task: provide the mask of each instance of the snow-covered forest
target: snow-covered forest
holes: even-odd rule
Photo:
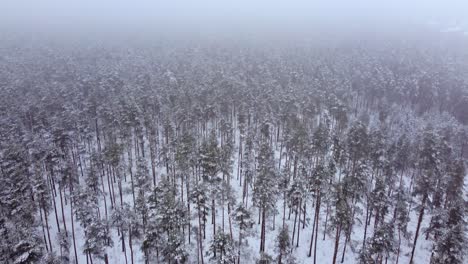
[[[467,264],[467,194],[465,190],[468,150],[468,42],[447,34],[425,32],[375,33],[335,36],[250,39],[239,41],[223,38],[185,40],[157,37],[92,41],[88,39],[5,38],[0,44],[0,264],[47,263],[79,264],[194,263],[284,263],[400,263]]]

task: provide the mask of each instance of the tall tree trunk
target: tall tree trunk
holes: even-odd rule
[[[366,212],[366,216],[364,224],[364,229],[365,227],[364,232],[363,243],[363,247],[365,247],[366,240],[367,234],[368,225],[367,224],[369,216],[369,201],[367,201]]]
[[[309,250],[308,257],[311,257],[312,251],[313,246],[314,238],[316,223],[316,210],[315,208],[314,218],[313,222],[311,238],[310,242],[310,246]],[[318,232],[317,233],[318,235]]]
[[[61,209],[62,219],[64,227],[66,237],[68,237],[68,235],[66,223],[64,211],[64,207],[63,200],[62,189],[64,189],[59,187],[60,200],[61,204]]]
[[[104,176],[101,172],[101,186],[103,199],[104,203],[105,216],[106,222],[108,219],[108,213],[107,204],[107,200],[105,192],[104,177]]]
[[[300,231],[301,227],[300,229],[301,214],[300,210],[302,206],[302,201],[299,201],[299,205],[297,209],[299,212],[298,211],[299,217],[297,228],[298,229],[297,232],[297,238],[296,247],[299,247]],[[304,220],[305,222],[305,219]]]
[[[55,199],[56,195],[54,197],[54,193],[52,193],[51,197],[53,204],[54,208],[55,216],[58,232],[59,233],[61,232],[61,228],[60,227],[58,214],[57,210],[56,201]],[[53,178],[53,174],[51,170],[51,178]],[[52,188],[50,189],[52,190],[56,188],[54,187]]]
[[[125,238],[125,234],[123,230],[122,231],[122,250],[124,254],[125,258],[125,263],[128,264],[128,261],[126,249]]]
[[[291,245],[294,245],[295,236],[296,228],[297,218],[298,214],[297,209],[297,204],[296,206],[295,215],[294,219],[293,232],[292,236]]]
[[[324,241],[326,237],[326,233],[328,221],[328,218],[330,206],[327,204],[326,216],[325,221],[324,228],[323,237],[323,241]]]
[[[49,241],[50,251],[53,252],[52,242],[51,241],[50,230],[48,220],[48,216],[46,211],[44,208],[44,216],[46,224],[47,233]]]
[[[286,192],[284,192],[283,197],[283,212],[282,225],[283,230],[285,226],[285,222],[286,208]]]
[[[336,234],[335,241],[334,252],[333,257],[332,264],[336,264],[336,261],[338,252],[339,242],[341,230],[341,225],[339,225],[336,229]]]
[[[129,227],[129,246],[130,250],[131,264],[134,264],[134,256],[133,251],[132,236],[132,230],[130,225]]]
[[[213,238],[215,238],[216,234],[216,222],[215,205],[215,201],[216,200],[212,199],[212,216],[213,232]],[[216,257],[216,251],[214,251],[214,257]]]
[[[396,264],[398,264],[399,263],[399,259],[401,247],[401,228],[398,228],[398,244],[396,256]]]
[[[72,235],[73,243],[75,258],[75,262],[78,264],[77,248],[76,245],[75,231],[74,224],[73,207],[73,199],[70,199],[70,217],[71,221]]]
[[[106,169],[103,164],[102,166],[102,170],[104,175],[107,175],[108,190],[111,204],[111,209],[114,209],[115,200],[113,194],[112,196],[111,181],[110,176],[108,172],[108,170],[106,174]]]
[[[317,246],[318,230],[320,215],[320,201],[319,204],[317,211],[316,221],[316,225],[315,227],[316,233],[315,238],[314,251],[314,264],[316,264],[317,254]]]
[[[413,264],[414,255],[417,243],[417,241],[419,234],[421,223],[422,222],[425,208],[425,204],[427,199],[427,195],[424,195],[422,202],[417,224],[413,246],[410,259],[410,264]]]
[[[347,245],[349,240],[349,236],[347,235],[346,234],[344,247],[343,249],[341,263],[344,263],[344,259],[346,251]]]
[[[198,230],[197,234],[198,234],[197,238],[199,245],[200,251],[201,263],[204,264],[203,253],[202,235],[201,232],[202,232],[201,225],[201,217],[202,219],[201,212],[200,207],[201,207],[198,195],[197,197],[197,201],[198,221]],[[203,238],[205,238],[205,226],[206,224],[204,222],[203,229],[203,233],[204,231]]]
[[[40,215],[41,225],[43,233],[44,244],[46,248],[47,253],[49,251],[47,237],[46,239],[46,234],[43,221],[42,211],[42,207],[39,208]]]
[[[69,177],[69,193],[71,198],[70,199],[70,214],[72,233],[73,245],[74,249],[75,259],[75,263],[78,264],[78,260],[76,244],[75,231],[74,224],[73,205],[74,201],[73,196],[73,182],[72,178],[73,174]]]
[[[262,210],[262,216],[261,233],[261,238],[260,251],[262,254],[265,250],[265,238],[266,220],[266,211],[264,207]]]
[[[242,239],[242,225],[240,225],[239,229],[239,233],[238,250],[238,259],[237,264],[240,264],[241,253]],[[240,223],[244,222],[243,221],[243,216],[241,215]]]
[[[228,217],[229,226],[230,232],[230,236],[232,240],[233,238],[232,223],[231,217]],[[231,214],[231,207],[229,202],[228,204],[228,216],[232,215]]]

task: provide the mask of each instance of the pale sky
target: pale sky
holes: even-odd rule
[[[425,22],[432,20],[441,21],[445,23],[459,21],[468,17],[468,0],[343,0],[165,0],[23,0],[0,0],[0,22],[11,27],[20,24],[30,26],[85,25],[109,27],[122,25],[173,26],[192,27],[201,25],[226,24],[233,24],[240,27],[248,27],[253,24],[262,23],[267,25],[286,24],[292,25],[305,23],[309,21],[324,21],[336,23],[346,23],[350,21],[373,20],[377,21],[382,20],[399,22],[407,20]]]

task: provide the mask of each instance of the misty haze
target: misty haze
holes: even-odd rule
[[[371,1],[309,0],[222,0],[152,0],[67,0],[3,0],[0,6],[0,264],[183,264],[329,264],[468,264],[468,171],[468,2],[460,0]]]

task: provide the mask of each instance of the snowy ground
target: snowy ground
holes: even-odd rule
[[[294,254],[299,263],[311,263],[314,259],[307,257],[310,243],[312,228],[312,222],[314,210],[311,202],[308,202],[307,214],[306,219],[310,220],[304,229],[300,229],[300,236],[299,247],[294,249]],[[321,219],[319,227],[319,237],[317,247],[317,263],[331,263],[334,249],[334,237],[327,234],[324,241],[323,239],[325,213],[325,206],[321,208]],[[258,209],[252,207],[251,211],[256,224],[253,229],[253,235],[248,238],[248,247],[243,252],[241,263],[254,263],[259,254],[260,242],[260,226],[258,222]],[[273,218],[269,218],[266,235],[266,252],[273,256],[277,255],[274,251],[275,240],[282,222],[282,212],[283,200],[278,201],[275,230],[273,227]],[[362,247],[362,240],[364,232],[364,226],[357,224],[354,229],[351,242],[348,246],[343,263],[356,263],[357,251]],[[110,264],[126,264],[126,259],[130,263],[130,252],[127,245],[127,259],[122,251],[121,243],[115,229],[112,229],[112,237],[115,245],[107,250]],[[415,263],[429,263],[431,242],[426,240],[422,234],[417,243]],[[86,256],[82,254],[83,232],[78,222],[75,218],[75,231],[79,263],[87,263]],[[233,169],[232,186],[236,190],[238,201],[242,194],[242,188],[236,178],[238,165],[238,152],[236,149],[234,158]],[[401,253],[399,263],[408,263],[411,250],[412,238],[410,241],[402,240]],[[197,249],[196,236],[192,234],[191,243],[186,245],[190,255],[190,263],[197,263]],[[49,224],[51,228],[52,241],[56,241],[57,228],[55,215],[52,211],[49,216]],[[140,250],[140,241],[134,241],[134,257],[135,263],[143,263],[143,255]],[[208,249],[212,234],[212,226],[208,217],[206,233],[207,237],[203,244],[205,253]],[[127,203],[133,204],[130,192],[130,184],[127,180],[123,188],[127,190],[124,199]],[[64,206],[66,222],[69,233],[71,227],[69,203]],[[415,233],[417,216],[412,212],[408,230]],[[286,219],[286,223],[291,231],[294,224],[294,213],[290,220]],[[221,226],[221,209],[218,205],[217,212],[217,225]],[[338,263],[341,259],[344,238],[342,239],[338,253]],[[225,226],[227,231],[229,227],[226,207],[225,212]],[[74,261],[73,243],[70,250],[70,259]],[[59,196],[57,199],[57,211],[61,212]],[[233,224],[233,232],[235,241],[238,233]],[[368,239],[372,234],[372,223],[368,230]],[[193,216],[192,226],[197,226],[197,219]],[[426,215],[422,227],[427,226],[428,216]],[[394,255],[389,259],[389,263],[395,263]],[[60,226],[63,230],[63,224],[59,213]],[[53,250],[59,255],[56,243]],[[161,175],[163,168],[159,168],[157,175]],[[103,212],[103,201],[100,201],[101,212]],[[277,150],[275,159],[279,159],[279,151]],[[364,223],[365,215],[359,216]],[[236,135],[236,144],[238,148],[238,135]],[[94,263],[104,262],[95,259]],[[206,264],[209,258],[205,257]],[[252,205],[251,199],[248,204]],[[249,198],[253,196],[249,193]],[[196,212],[192,208],[192,213]]]

